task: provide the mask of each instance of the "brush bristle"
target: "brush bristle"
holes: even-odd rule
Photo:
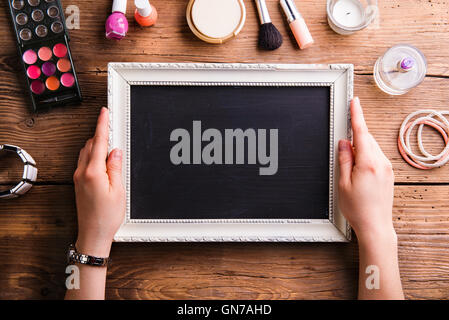
[[[258,43],[260,48],[262,49],[269,50],[274,50],[280,47],[281,46],[283,41],[282,36],[276,27],[271,23],[265,23],[260,26]]]

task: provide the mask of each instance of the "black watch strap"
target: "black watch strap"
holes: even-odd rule
[[[73,264],[77,263],[82,264],[93,266],[104,267],[110,265],[112,260],[108,257],[105,258],[101,257],[97,257],[84,254],[77,252],[75,245],[71,244],[68,251],[67,258],[69,264]]]

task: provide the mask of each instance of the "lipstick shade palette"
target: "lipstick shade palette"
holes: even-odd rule
[[[66,27],[62,7],[59,0],[8,0],[12,19],[17,38],[18,48],[25,74],[26,82],[32,101],[33,111],[37,111],[57,105],[80,102],[82,98],[69,45],[69,37]]]

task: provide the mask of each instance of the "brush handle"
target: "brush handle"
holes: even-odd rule
[[[262,24],[271,23],[271,19],[267,8],[265,0],[255,0],[257,8],[257,9],[261,23]]]

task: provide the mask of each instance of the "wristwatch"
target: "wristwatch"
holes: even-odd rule
[[[67,261],[69,264],[73,264],[77,263],[94,266],[103,267],[110,265],[112,261],[112,259],[108,257],[107,258],[103,258],[91,256],[80,253],[78,253],[76,248],[74,244],[70,244],[69,247],[67,255]]]
[[[33,184],[36,180],[38,171],[36,164],[33,158],[24,150],[19,147],[12,145],[6,144],[0,145],[0,151],[5,150],[3,151],[15,152],[20,158],[24,164],[24,169],[22,179],[16,186],[9,190],[0,191],[0,199],[7,199],[16,198],[24,194],[30,190]]]

